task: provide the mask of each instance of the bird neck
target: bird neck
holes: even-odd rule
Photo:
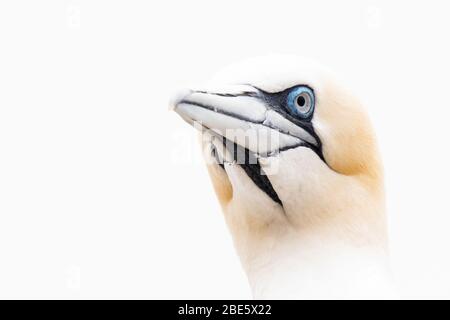
[[[287,234],[283,239],[279,238],[263,245],[264,253],[257,254],[255,259],[248,260],[246,269],[254,297],[258,299],[273,298],[381,298],[389,296],[392,291],[386,250],[383,246],[371,245],[358,245],[333,234],[333,230],[312,230],[301,235],[295,234]],[[267,248],[271,248],[268,252]]]

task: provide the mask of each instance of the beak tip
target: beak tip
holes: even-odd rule
[[[169,102],[169,111],[176,111],[177,105],[184,99],[193,92],[189,89],[182,89],[184,90],[179,90],[172,95],[172,97]]]

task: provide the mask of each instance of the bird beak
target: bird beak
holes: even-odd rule
[[[305,130],[287,119],[273,108],[267,101],[261,91],[249,85],[231,85],[218,88],[210,88],[206,90],[187,90],[181,91],[172,98],[171,107],[186,121],[192,125],[198,123],[202,126],[194,126],[204,129],[210,130],[219,135],[256,154],[263,156],[270,155],[286,149],[292,148],[306,144],[315,145],[317,142],[315,138]]]

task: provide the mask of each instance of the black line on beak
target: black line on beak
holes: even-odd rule
[[[261,168],[259,162],[254,153],[245,148],[238,145],[223,137],[223,143],[226,148],[232,147],[234,149],[232,150],[233,157],[237,164],[240,165],[247,175],[253,182],[257,187],[265,193],[275,202],[283,206],[281,201],[278,195],[274,189],[270,181]]]
[[[252,181],[275,202],[283,206],[281,201],[266,175],[262,173],[261,167],[258,161],[256,164],[240,164],[240,165]]]

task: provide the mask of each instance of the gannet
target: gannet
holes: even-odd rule
[[[327,299],[386,298],[392,293],[388,258],[383,171],[375,135],[367,114],[359,100],[326,68],[308,59],[287,55],[271,55],[246,60],[225,68],[203,86],[181,90],[172,98],[171,107],[186,121],[202,131],[202,144],[209,174],[238,254],[255,298],[323,298]]]

